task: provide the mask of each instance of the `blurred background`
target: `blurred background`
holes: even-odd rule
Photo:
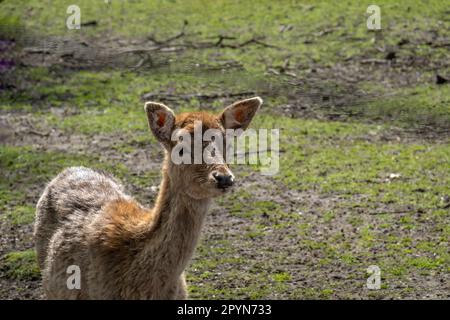
[[[233,167],[239,183],[233,193],[217,200],[207,219],[201,241],[187,274],[191,298],[204,299],[430,299],[450,298],[450,85],[450,7],[446,1],[276,1],[114,0],[26,1],[0,0],[0,299],[42,299],[39,270],[36,263],[32,233],[35,205],[46,183],[66,166],[81,165],[108,170],[122,180],[130,194],[151,207],[159,186],[162,150],[148,130],[142,104],[147,100],[161,101],[178,112],[200,109],[215,112],[240,99],[258,95],[266,101],[251,127],[280,130],[280,171],[274,176],[262,176],[257,165]],[[377,265],[381,272],[381,289],[373,290],[367,288],[368,266]],[[366,11],[372,3],[380,8],[381,29],[371,31],[366,24],[373,14]],[[80,12],[79,29],[73,14]]]

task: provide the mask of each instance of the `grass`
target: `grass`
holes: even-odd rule
[[[280,272],[282,273],[277,273],[272,275],[272,279],[277,282],[284,282],[290,280],[291,278],[290,274],[286,272]]]
[[[188,22],[186,30],[189,35],[205,40],[224,35],[237,37],[239,42],[247,40],[253,36],[265,36],[267,42],[281,47],[283,50],[254,46],[247,50],[230,50],[225,48],[220,52],[224,59],[235,59],[244,62],[245,66],[261,69],[261,62],[268,58],[273,65],[281,64],[289,52],[295,52],[292,60],[302,62],[308,59],[333,63],[337,58],[350,56],[370,47],[373,34],[366,29],[367,4],[355,2],[335,3],[324,1],[305,1],[301,3],[283,1],[276,5],[269,1],[259,1],[257,5],[235,1],[217,1],[213,3],[205,1],[169,1],[165,0],[153,1],[96,3],[86,0],[81,0],[76,3],[81,9],[81,22],[97,20],[97,27],[83,27],[79,30],[66,30],[67,7],[73,3],[69,1],[50,2],[33,0],[26,3],[18,4],[13,1],[3,1],[2,6],[3,19],[14,17],[13,23],[19,23],[36,32],[57,35],[69,34],[102,37],[106,34],[114,34],[126,37],[143,37],[151,33],[158,39],[165,39],[180,31],[184,21]],[[427,29],[436,18],[445,21],[447,7],[441,1],[434,1],[426,4],[420,1],[403,0],[395,3],[383,0],[376,3],[381,7],[383,32],[389,34],[389,43],[396,43],[412,25]],[[197,60],[204,61],[212,54],[213,50],[204,50],[193,54]],[[321,36],[312,37],[319,30],[329,30]],[[342,39],[346,39],[347,46],[342,47]],[[292,26],[285,31],[281,31],[283,26]]]
[[[33,115],[43,132],[52,127],[63,135],[107,136],[119,159],[104,159],[97,149],[72,154],[51,150],[43,151],[35,146],[0,145],[0,208],[6,221],[18,228],[32,223],[35,203],[46,182],[66,166],[83,165],[110,171],[124,181],[141,189],[138,198],[148,197],[143,189],[159,182],[159,172],[138,173],[121,163],[124,158],[150,146],[157,150],[155,139],[149,134],[141,98],[144,93],[163,94],[155,99],[164,102],[177,112],[201,109],[218,112],[233,99],[169,99],[163,95],[168,92],[174,95],[253,92],[262,96],[266,102],[251,127],[280,129],[280,172],[260,185],[254,184],[218,201],[218,206],[237,227],[205,236],[187,273],[191,298],[309,298],[362,297],[372,298],[420,296],[422,288],[410,283],[407,289],[396,289],[413,277],[434,274],[441,278],[450,271],[448,240],[450,234],[449,211],[444,197],[450,195],[450,146],[443,130],[438,130],[432,141],[410,133],[415,130],[448,129],[450,114],[449,85],[438,86],[428,80],[419,83],[388,86],[374,81],[357,82],[354,89],[378,95],[380,99],[364,100],[358,105],[344,105],[341,110],[353,115],[346,122],[332,121],[327,117],[333,110],[322,110],[325,119],[293,118],[281,112],[281,106],[302,104],[303,96],[297,93],[319,90],[340,94],[349,89],[333,80],[315,79],[311,68],[327,68],[360,57],[384,59],[385,54],[376,48],[396,48],[399,59],[428,59],[431,66],[411,66],[426,79],[433,79],[436,69],[445,76],[449,69],[442,61],[448,60],[446,49],[427,45],[425,39],[435,31],[442,39],[448,36],[447,6],[441,1],[378,1],[382,14],[382,32],[376,34],[365,28],[367,4],[357,2],[293,1],[260,1],[257,5],[235,1],[113,1],[109,4],[84,0],[76,1],[82,11],[82,21],[97,20],[97,27],[83,27],[78,31],[65,30],[66,8],[71,2],[28,1],[23,3],[7,0],[1,3],[0,24],[12,27],[24,27],[23,37],[56,35],[99,41],[112,35],[123,38],[142,39],[149,35],[161,40],[176,35],[187,19],[186,36],[173,43],[217,41],[218,35],[237,37],[225,43],[241,43],[256,36],[277,48],[249,45],[239,49],[213,48],[158,55],[155,60],[170,61],[170,65],[149,70],[89,70],[18,66],[15,72],[19,84],[15,90],[0,92],[0,114],[5,115]],[[9,252],[2,261],[2,269],[12,278],[37,279],[33,251]],[[382,290],[377,293],[363,291],[367,266],[377,264],[382,270]],[[235,166],[238,178],[251,180],[260,166]],[[285,74],[274,75],[271,69],[280,70],[287,59],[298,78],[292,78]],[[241,67],[209,72],[206,67],[219,67],[227,61],[237,62]],[[399,40],[407,38],[411,44],[399,48]],[[293,86],[299,78],[305,81]]]
[[[40,272],[39,268],[37,264],[36,252],[31,249],[30,250],[11,252],[2,257],[0,268],[8,277],[19,280],[35,280],[40,278]]]
[[[338,193],[348,195],[364,194],[368,196],[368,202],[381,203],[413,204],[423,209],[439,209],[439,202],[441,197],[449,192],[448,187],[449,183],[448,166],[450,162],[450,149],[448,144],[423,143],[385,142],[370,141],[372,136],[386,131],[380,127],[374,126],[361,126],[357,124],[348,124],[312,121],[308,122],[290,121],[284,119],[280,121],[286,131],[284,138],[289,140],[290,145],[283,157],[279,178],[289,187],[300,190],[309,190],[314,189],[327,194]],[[400,178],[393,180],[388,179],[391,173],[399,174]],[[302,128],[303,132],[298,132],[298,128]],[[329,134],[336,134],[332,139]],[[276,123],[270,124],[275,127]],[[301,181],[297,180],[301,176]]]
[[[415,87],[398,89],[390,93],[394,97],[386,99],[377,99],[357,108],[351,108],[356,114],[365,118],[375,119],[392,119],[393,124],[401,126],[409,130],[419,129],[425,126],[425,130],[428,128],[445,128],[450,121],[450,86],[439,87],[435,85],[419,85]]]
[[[8,211],[5,217],[5,218],[10,221],[13,225],[20,225],[29,224],[33,222],[34,220],[35,212],[35,208],[31,206],[27,205],[23,206],[19,205],[14,208],[9,212]]]
[[[237,50],[228,48],[196,50],[188,50],[175,57],[167,57],[171,62],[170,68],[156,69],[149,72],[96,72],[47,69],[40,67],[17,71],[21,80],[20,92],[0,93],[1,109],[30,110],[30,100],[35,101],[32,108],[46,110],[50,107],[68,107],[81,108],[81,112],[59,119],[51,115],[51,124],[71,130],[76,129],[88,133],[113,131],[118,128],[129,130],[140,128],[142,124],[140,95],[150,92],[164,92],[169,86],[175,95],[179,94],[253,91],[257,93],[270,90],[265,108],[272,109],[274,104],[286,103],[286,96],[299,90],[280,78],[267,73],[267,69],[280,67],[288,58],[295,71],[307,78],[310,63],[329,66],[353,56],[368,55],[375,58],[384,58],[376,47],[393,46],[406,37],[411,43],[420,42],[437,20],[444,26],[437,31],[446,37],[446,6],[440,1],[433,1],[426,5],[422,2],[404,0],[394,4],[388,1],[380,1],[383,25],[383,43],[373,43],[374,33],[367,30],[365,23],[367,4],[354,2],[337,4],[325,1],[296,3],[284,1],[275,5],[268,1],[260,1],[257,6],[234,1],[217,1],[212,4],[204,1],[148,1],[108,3],[83,0],[76,4],[82,9],[82,21],[97,21],[97,27],[83,27],[77,31],[69,31],[65,28],[66,10],[70,2],[63,1],[50,5],[46,2],[35,0],[20,4],[10,1],[2,2],[1,25],[21,27],[40,34],[54,34],[72,37],[79,35],[101,39],[113,34],[118,36],[135,38],[153,34],[160,40],[178,33],[183,20],[188,20],[186,41],[210,41],[219,35],[236,36],[236,41],[244,41],[256,36],[265,36],[267,42],[281,47],[278,49],[250,46]],[[373,121],[389,121],[410,129],[425,126],[447,127],[449,120],[448,86],[419,85],[415,87],[387,90],[379,83],[361,81],[357,88],[382,96],[374,101],[366,101],[360,106],[344,106],[343,110]],[[398,48],[400,57],[419,56],[438,62],[446,57],[445,48],[418,45],[413,51],[409,46]],[[214,72],[176,66],[218,64],[224,61],[238,61],[245,69]],[[321,81],[303,84],[304,92],[315,91],[317,85],[334,92],[339,89],[340,83]],[[196,98],[191,101],[182,101],[182,109],[195,109],[201,104]],[[280,32],[282,26],[292,26],[288,31]],[[317,30],[328,30],[323,35],[317,36]],[[425,75],[435,75],[428,70],[422,70]],[[448,68],[444,66],[440,72],[445,73]]]

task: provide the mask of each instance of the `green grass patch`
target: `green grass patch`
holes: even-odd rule
[[[35,280],[40,278],[40,271],[37,262],[36,252],[32,248],[31,250],[11,252],[2,257],[1,262],[1,269],[5,272],[6,276],[13,279],[24,280]]]
[[[273,281],[278,282],[283,282],[291,280],[291,275],[289,273],[285,272],[279,272],[281,273],[272,274],[271,277]]]
[[[281,64],[288,55],[295,62],[303,62],[307,59],[330,62],[357,54],[372,46],[373,33],[367,29],[366,24],[368,3],[339,3],[324,1],[310,1],[299,3],[288,1],[275,2],[267,0],[260,1],[257,6],[251,3],[224,0],[211,2],[196,0],[181,1],[149,0],[128,2],[112,1],[108,3],[79,0],[77,4],[81,11],[81,22],[96,21],[97,27],[83,27],[79,30],[68,30],[66,26],[67,9],[72,3],[66,0],[55,2],[32,0],[22,4],[12,0],[5,0],[0,5],[2,10],[1,21],[14,25],[21,24],[29,31],[56,35],[89,36],[101,38],[111,34],[129,37],[144,37],[150,33],[158,39],[164,39],[174,35],[180,31],[184,21],[189,21],[185,31],[187,35],[183,40],[211,41],[217,40],[219,35],[236,36],[236,42],[240,43],[253,37],[264,36],[265,41],[280,48],[265,48],[255,45],[246,47],[242,50],[222,48],[221,53],[224,59],[235,59],[241,61],[248,67],[262,70],[262,64],[269,54],[270,63],[276,65]],[[412,20],[417,28],[429,28],[430,18],[445,20],[447,7],[442,1],[432,1],[426,4],[421,1],[403,0],[395,3],[385,0],[376,2],[382,9],[382,26],[387,44],[396,44],[407,32],[412,38],[417,36],[410,25]],[[215,50],[200,50],[194,54],[198,61],[207,61]],[[329,30],[321,34],[317,30]],[[33,11],[32,16],[26,13]]]
[[[6,213],[6,219],[10,221],[12,224],[17,225],[31,224],[34,220],[35,212],[35,207],[26,205],[24,206],[19,205],[15,207],[10,211]]]
[[[349,108],[358,115],[369,119],[389,121],[410,130],[426,130],[426,127],[447,130],[450,122],[450,86],[422,85],[415,87],[398,89],[390,93],[391,97],[376,99],[358,107]],[[380,93],[379,88],[377,88],[378,95]]]

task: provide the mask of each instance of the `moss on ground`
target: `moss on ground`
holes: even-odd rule
[[[40,271],[37,262],[36,252],[32,249],[29,250],[12,252],[5,255],[0,261],[0,266],[1,270],[5,273],[7,277],[18,280],[35,280],[40,278]]]

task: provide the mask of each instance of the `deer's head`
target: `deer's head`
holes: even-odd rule
[[[256,97],[236,102],[224,109],[222,113],[216,115],[204,112],[190,112],[177,115],[168,107],[163,104],[154,102],[146,102],[145,107],[150,129],[157,139],[164,147],[166,151],[166,169],[171,183],[177,185],[181,191],[195,199],[210,198],[224,193],[234,184],[234,176],[226,162],[226,142],[230,137],[230,133],[236,131],[236,136],[248,127],[253,117],[262,103],[262,99]]]

